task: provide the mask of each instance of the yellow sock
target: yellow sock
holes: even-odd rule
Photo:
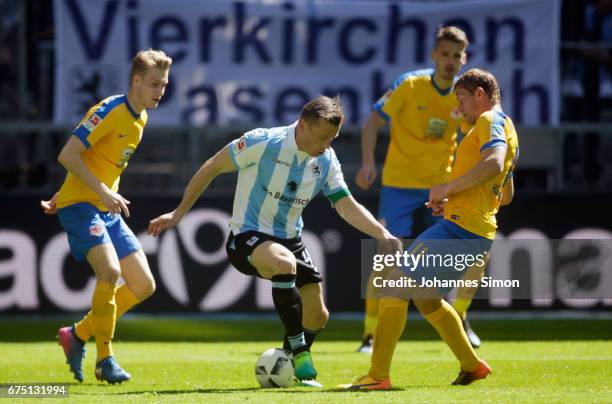
[[[364,326],[364,338],[369,335],[374,335],[376,329],[378,317],[379,305],[379,299],[375,298],[370,298],[366,297],[365,311]]]
[[[455,311],[446,301],[442,300],[442,306],[434,312],[424,316],[427,320],[436,330],[449,347],[460,362],[462,370],[470,372],[478,368],[479,359],[472,347],[462,326],[461,321],[458,315]]]
[[[391,362],[396,345],[403,332],[407,318],[408,301],[395,298],[381,298],[379,302],[379,312],[377,328],[376,328],[370,369],[368,375],[374,379],[380,381],[389,379]]]
[[[115,300],[117,308],[116,311],[116,318],[118,319],[130,309],[141,301],[130,291],[126,284],[124,284],[117,288],[115,295]],[[87,341],[94,335],[93,330],[93,319],[91,309],[84,318],[76,324],[75,328],[77,336],[83,341]]]
[[[452,305],[452,306],[455,310],[461,319],[465,319],[466,317],[466,313],[471,303],[471,299],[462,299],[456,298]]]
[[[465,319],[467,311],[478,288],[476,287],[462,287],[457,289],[457,296],[452,306],[462,319]],[[462,279],[467,280],[479,281],[483,277],[486,266],[482,266],[474,265],[467,270]]]
[[[117,309],[115,299],[116,285],[107,282],[97,281],[92,300],[92,319],[97,351],[97,362],[111,355],[112,351],[111,341],[114,333],[116,318],[116,313]]]

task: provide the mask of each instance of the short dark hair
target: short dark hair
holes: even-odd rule
[[[436,48],[441,41],[448,41],[461,44],[463,45],[464,49],[469,45],[469,41],[465,32],[459,28],[455,26],[439,26],[436,36],[435,44]]]
[[[470,94],[474,94],[474,93],[478,87],[482,88],[491,102],[495,105],[500,104],[501,99],[499,86],[496,79],[493,74],[483,69],[473,68],[464,73],[457,81],[454,86],[454,92],[459,88],[467,90]]]
[[[309,123],[314,123],[321,119],[323,119],[335,126],[339,126],[343,122],[344,116],[342,106],[339,96],[332,98],[321,95],[305,104],[301,111],[300,118]]]

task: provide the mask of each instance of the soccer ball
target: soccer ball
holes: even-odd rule
[[[255,368],[255,375],[259,383],[263,387],[291,387],[294,383],[294,368],[292,359],[288,353],[281,349],[271,348],[262,353],[257,362]]]

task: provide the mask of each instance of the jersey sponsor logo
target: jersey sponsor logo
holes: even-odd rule
[[[418,107],[417,105],[417,110],[420,111],[421,111],[425,110],[429,108],[429,106],[425,105],[421,106],[420,104]]]
[[[308,204],[310,200],[308,197],[304,198],[296,196],[288,196],[281,192],[269,190],[267,186],[262,186],[262,188],[270,197],[286,204],[295,205],[299,206],[304,207]],[[297,183],[296,186],[297,188]]]
[[[136,146],[132,144],[130,144],[130,145],[122,150],[119,162],[117,163],[117,167],[120,168],[124,168],[126,167],[129,160],[133,154],[135,150]]]
[[[433,139],[439,139],[443,136],[446,129],[448,125],[447,121],[442,119],[436,118],[431,118],[429,121],[428,126],[426,130],[426,137]]]
[[[233,143],[233,151],[234,155],[238,154],[241,152],[246,149],[246,142],[244,138],[243,137],[238,140],[238,141]]]
[[[89,234],[93,236],[100,236],[103,234],[104,230],[104,225],[100,223],[97,223],[89,227]]]
[[[252,247],[259,239],[257,236],[252,236],[246,243],[247,245]]]

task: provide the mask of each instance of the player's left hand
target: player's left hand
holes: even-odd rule
[[[181,219],[173,212],[166,213],[161,215],[156,218],[151,220],[148,227],[147,234],[154,236],[157,236],[166,229],[171,228],[176,226]]]
[[[45,214],[52,215],[57,213],[57,206],[56,201],[59,193],[55,193],[51,199],[47,201],[42,200],[40,201],[40,205],[43,210]]]
[[[443,202],[448,196],[450,192],[449,185],[447,184],[440,184],[432,187],[430,190],[428,203],[436,206]]]

